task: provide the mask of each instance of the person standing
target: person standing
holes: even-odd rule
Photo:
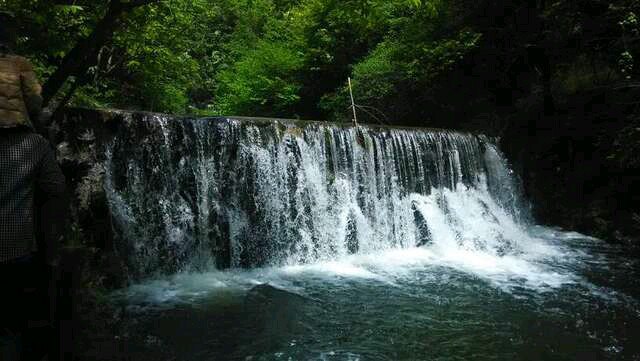
[[[55,152],[47,140],[34,132],[33,122],[41,110],[41,87],[31,64],[28,60],[12,53],[16,30],[12,14],[0,11],[0,283],[3,289],[3,304],[0,310],[0,333],[19,336],[14,357],[21,360],[38,360],[44,357],[49,347],[45,344],[53,339],[51,320],[49,289],[58,260],[58,244],[64,228],[66,204],[65,179],[55,157]]]

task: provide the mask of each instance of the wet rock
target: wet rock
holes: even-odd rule
[[[260,349],[265,349],[276,348],[289,340],[293,335],[303,332],[302,318],[303,310],[308,301],[305,297],[296,294],[267,284],[261,284],[251,289],[246,295],[244,305],[244,313],[252,322],[253,331],[257,334],[251,342],[256,342],[253,347]]]

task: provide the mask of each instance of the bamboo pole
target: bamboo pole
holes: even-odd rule
[[[352,108],[353,112],[353,120],[356,127],[358,127],[356,111],[356,108],[352,91],[351,79],[348,76],[348,83],[351,101]]]

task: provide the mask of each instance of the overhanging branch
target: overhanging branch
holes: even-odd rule
[[[162,0],[131,0],[125,2],[121,0],[111,0],[104,16],[96,25],[92,33],[83,39],[79,40],[74,47],[65,56],[60,65],[47,80],[43,87],[43,94],[44,106],[47,106],[64,85],[68,78],[73,77],[81,77],[86,73],[88,68],[94,64],[97,60],[97,56],[100,50],[111,38],[119,25],[121,16],[126,13],[136,8],[154,3],[160,2]],[[62,2],[74,2],[70,0],[55,0]]]

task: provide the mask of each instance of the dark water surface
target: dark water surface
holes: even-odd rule
[[[579,235],[535,226],[528,231],[538,246],[538,252],[503,257],[477,251],[433,247],[413,248],[346,257],[337,261],[290,267],[177,275],[136,285],[114,296],[114,301],[126,308],[125,321],[129,339],[127,355],[136,360],[465,360],[640,360],[640,308],[638,303],[639,265],[624,249]]]

